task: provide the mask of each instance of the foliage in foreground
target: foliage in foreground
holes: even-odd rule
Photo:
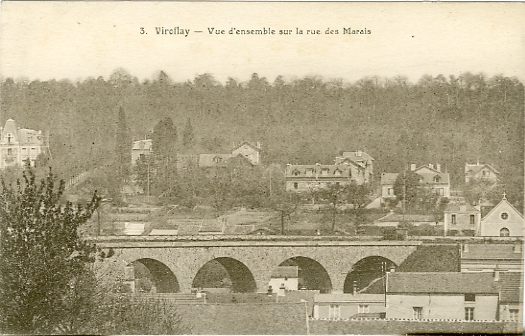
[[[65,184],[62,180],[56,188],[52,172],[38,184],[34,173],[30,168],[23,171],[23,180],[16,181],[16,186],[8,185],[3,181],[0,199],[0,332],[12,334],[41,334],[45,333],[84,334],[170,334],[188,332],[182,326],[176,313],[166,302],[154,301],[138,301],[121,291],[113,291],[101,285],[95,275],[94,267],[96,259],[111,257],[112,253],[98,253],[96,247],[82,238],[79,233],[80,226],[86,222],[99,205],[100,199],[95,193],[87,206],[76,205],[62,200]]]

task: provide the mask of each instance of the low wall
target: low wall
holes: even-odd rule
[[[360,334],[399,334],[416,333],[420,334],[425,333],[464,333],[473,334],[477,333],[504,334],[517,334],[522,333],[523,327],[516,322],[486,321],[457,321],[423,320],[419,321],[409,320],[375,320],[371,319],[355,320],[328,320],[312,319],[310,322],[310,330],[312,334],[327,335]]]

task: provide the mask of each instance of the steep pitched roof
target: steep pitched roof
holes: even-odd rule
[[[523,272],[499,272],[500,297],[500,302],[505,303],[512,303],[523,302]]]
[[[354,161],[361,161],[365,160],[369,161],[374,160],[370,155],[363,151],[356,151],[354,152],[343,152],[343,153],[342,157],[347,158],[349,158]]]
[[[285,173],[287,177],[312,177],[316,176],[323,177],[350,177],[351,172],[349,166],[345,164],[331,165],[322,165],[288,165]],[[310,170],[313,172],[313,176],[310,176],[305,173]],[[360,167],[359,165],[354,162],[350,162],[355,166]],[[327,175],[322,174],[323,170],[327,170]],[[336,171],[341,172],[341,175],[335,175]]]
[[[484,216],[483,215],[482,221],[494,212],[498,210],[503,204],[507,205],[521,217],[524,218],[522,214],[505,198],[504,198],[495,206]]]
[[[181,305],[176,306],[177,311],[181,316],[184,323],[190,324],[192,334],[217,335],[261,335],[265,334],[274,335],[283,335],[287,334],[304,335],[307,333],[305,315],[305,304],[301,302],[293,303],[246,303],[224,304],[203,304]]]
[[[485,167],[486,167],[493,171],[494,173],[499,174],[499,171],[498,171],[493,167],[488,164],[466,164],[465,167],[465,171],[466,173],[475,174]]]
[[[481,211],[480,210],[473,206],[469,204],[460,204],[456,203],[452,204],[449,203],[446,207],[444,211],[445,212],[465,213],[478,213]]]
[[[426,184],[449,184],[450,179],[448,173],[440,173],[442,172],[431,173],[425,174],[427,173],[418,173],[416,170],[416,173],[422,177],[421,181]],[[439,182],[434,179],[438,178]]]
[[[441,272],[394,272],[387,275],[387,293],[392,294],[464,294],[472,293],[473,294],[498,294],[499,290],[495,281],[492,273]]]
[[[248,141],[242,141],[242,142],[238,144],[238,145],[233,148],[232,148],[231,152],[232,152],[241,147],[244,145],[248,145],[249,146],[253,149],[257,151],[260,151],[260,149],[257,145],[252,143]]]
[[[135,150],[151,150],[152,146],[152,140],[150,139],[144,139],[142,140],[138,140],[133,142],[132,149]]]
[[[522,260],[522,251],[523,245],[519,245],[519,250],[516,251],[515,248],[516,248],[514,244],[468,244],[466,247],[464,246],[461,252],[461,259],[469,259],[492,260],[499,260],[503,259],[508,260]]]
[[[401,214],[391,213],[389,214],[376,220],[375,222],[398,222],[402,221],[415,222],[429,222],[436,223],[435,216],[431,215],[406,214]]]
[[[15,121],[12,119],[8,119],[5,124],[2,135],[2,139],[3,141],[8,132],[9,134],[10,132],[13,137],[13,140],[14,142],[18,141],[18,136],[17,127]]]

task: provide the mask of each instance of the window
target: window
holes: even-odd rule
[[[298,189],[298,183],[294,183],[294,185],[293,183],[294,189]]]
[[[444,196],[444,188],[440,188],[436,189],[438,190],[438,195],[440,196]]]
[[[456,215],[457,214],[452,214],[451,217],[451,222],[454,226],[455,225],[457,224]]]
[[[474,320],[474,307],[466,307],[465,310],[465,320],[470,321]]]
[[[12,155],[13,153],[12,148],[8,148],[7,153],[7,155]]]
[[[518,319],[519,309],[509,309],[509,320],[512,321],[518,321]]]
[[[358,313],[367,313],[371,312],[369,310],[369,305],[359,304],[358,309]]]
[[[342,175],[342,171],[338,169],[337,169],[334,171],[334,175],[337,176],[341,176]]]
[[[394,194],[394,189],[392,188],[388,188],[388,194],[389,196],[393,196]]]
[[[314,170],[312,169],[307,169],[306,172],[306,176],[313,176]]]
[[[322,169],[321,171],[321,175],[326,176],[328,176],[329,172],[329,170],[327,169]]]
[[[475,224],[475,215],[470,215],[470,224],[473,225]]]
[[[509,237],[510,235],[510,231],[506,228],[502,228],[500,231],[500,236],[503,237]]]
[[[434,182],[437,183],[441,182],[441,177],[438,175],[437,174],[434,178]]]
[[[292,175],[296,176],[300,175],[300,172],[298,170],[294,170],[292,173]]]
[[[465,294],[464,297],[465,302],[475,302],[475,294]]]
[[[423,313],[423,307],[413,307],[413,319],[419,320],[422,319]]]
[[[507,220],[508,218],[508,213],[505,212],[501,214],[501,218],[504,220]]]
[[[331,304],[329,307],[329,318],[340,318],[340,307],[339,305]]]

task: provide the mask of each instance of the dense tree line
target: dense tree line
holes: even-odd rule
[[[453,186],[462,185],[465,162],[487,162],[499,169],[510,198],[517,198],[522,189],[523,171],[524,120],[523,113],[524,92],[522,83],[516,79],[500,76],[487,77],[482,74],[463,73],[459,76],[425,75],[415,84],[403,77],[387,78],[374,77],[364,78],[353,83],[309,77],[285,81],[280,75],[272,83],[254,73],[248,82],[239,82],[232,78],[222,85],[209,74],[203,74],[185,82],[175,83],[162,71],[152,80],[141,81],[119,68],[107,80],[101,77],[74,82],[65,80],[33,81],[6,79],[2,82],[1,105],[4,118],[13,117],[21,126],[49,131],[53,159],[70,172],[81,171],[98,166],[114,155],[119,107],[123,108],[132,137],[138,139],[148,135],[160,119],[171,118],[174,127],[184,131],[180,132],[177,151],[212,152],[228,152],[232,143],[244,140],[259,141],[264,145],[264,162],[305,164],[315,162],[330,163],[341,151],[363,149],[375,158],[375,172],[401,172],[410,164],[440,163],[451,174]]]

